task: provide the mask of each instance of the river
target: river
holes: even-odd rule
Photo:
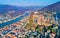
[[[29,15],[29,13],[25,13],[25,14],[13,20],[6,22],[5,22],[1,24],[0,23],[0,28],[1,28],[8,25],[19,22],[20,21],[25,17]]]

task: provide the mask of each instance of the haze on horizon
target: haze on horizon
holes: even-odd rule
[[[46,6],[54,3],[60,1],[60,0],[0,0],[0,5],[9,5],[22,6]]]

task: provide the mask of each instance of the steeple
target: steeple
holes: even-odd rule
[[[58,25],[58,18],[56,14],[55,20],[56,18],[56,22]]]

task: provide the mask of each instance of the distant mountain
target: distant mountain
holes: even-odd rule
[[[60,13],[60,1],[58,2],[57,2],[53,4],[47,6],[39,10],[48,11],[59,11]]]
[[[9,12],[10,11],[14,10],[16,14],[17,13],[24,13],[24,12],[23,8],[17,6],[7,5],[0,5],[0,14],[5,14]]]
[[[44,7],[45,6],[24,6],[26,7],[22,7],[27,10],[27,9],[34,10],[38,10]]]
[[[36,8],[36,10],[41,8],[43,8],[39,6],[35,6],[23,7],[16,6],[8,5],[0,5],[0,14],[5,14],[9,12],[10,11],[14,10],[16,15],[16,13],[21,13],[23,14],[25,11],[31,10],[35,10]]]

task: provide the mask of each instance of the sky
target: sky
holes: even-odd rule
[[[54,3],[60,1],[60,0],[0,0],[0,5],[9,5],[22,6],[46,6]]]

